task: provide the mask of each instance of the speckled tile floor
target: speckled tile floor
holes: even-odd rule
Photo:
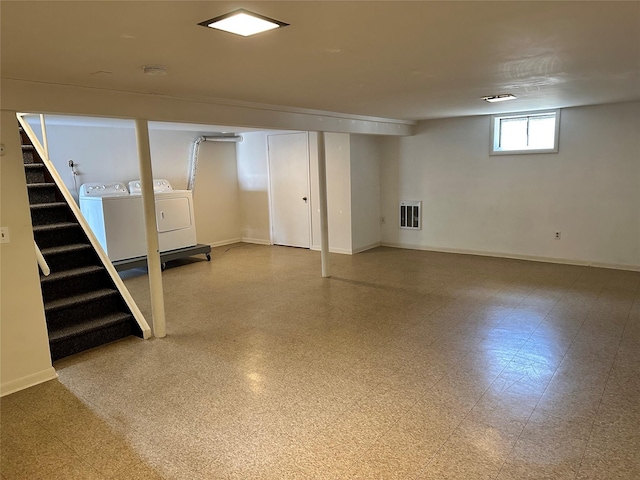
[[[60,378],[1,399],[1,479],[415,479],[576,479],[640,479],[640,273],[482,257],[380,248],[353,256],[331,255],[332,279],[320,279],[319,253],[299,249],[242,244],[214,249],[212,262],[190,260],[164,272],[168,337],[144,341],[133,337],[55,363]],[[126,281],[145,314],[149,311],[147,277],[133,272]]]

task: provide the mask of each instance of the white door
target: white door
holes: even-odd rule
[[[294,133],[268,136],[271,209],[272,240],[274,244],[310,248],[310,211],[308,133]]]

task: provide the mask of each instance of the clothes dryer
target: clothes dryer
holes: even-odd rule
[[[165,252],[178,249],[195,246],[196,240],[195,218],[194,213],[192,191],[188,190],[174,190],[167,179],[153,179],[155,199],[156,219],[160,252]],[[129,181],[130,197],[141,198],[141,187],[140,180]]]

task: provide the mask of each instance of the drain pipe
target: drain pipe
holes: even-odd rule
[[[201,136],[196,139],[192,147],[189,168],[189,174],[187,188],[189,190],[194,190],[198,163],[198,156],[201,143],[209,141],[210,142],[227,142],[238,143],[243,141],[243,137],[241,135],[231,134],[225,134],[221,134],[206,136]]]
[[[189,166],[189,175],[187,187],[187,190],[194,190],[195,184],[196,174],[200,144],[203,142],[207,141],[205,136],[200,136],[195,140],[193,145],[191,155]]]

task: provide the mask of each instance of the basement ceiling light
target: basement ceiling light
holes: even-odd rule
[[[151,76],[163,76],[167,74],[167,67],[162,65],[146,65],[142,67],[144,74]]]
[[[482,97],[483,99],[484,100],[491,103],[513,100],[517,98],[515,95],[511,94],[498,94],[500,95],[495,95]]]
[[[288,24],[242,9],[240,9],[224,15],[199,23],[199,25],[224,31],[247,37],[259,33],[281,27],[288,26]]]

